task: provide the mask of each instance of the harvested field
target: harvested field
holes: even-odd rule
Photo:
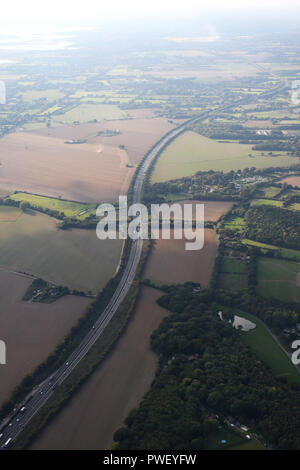
[[[151,119],[144,119],[122,120],[111,122],[106,122],[101,124],[101,130],[118,130],[121,132],[119,135],[111,137],[95,137],[88,140],[88,142],[93,144],[116,145],[114,146],[124,145],[130,157],[131,163],[139,163],[142,158],[149,148],[166,133],[171,130],[174,126],[165,119],[161,118],[155,118]]]
[[[138,119],[155,118],[156,116],[156,112],[159,111],[159,108],[138,108],[134,109],[131,109],[127,110],[127,114],[132,118],[134,119]]]
[[[4,222],[9,221],[7,222],[16,221],[17,219],[21,214],[21,210],[15,207],[5,206],[1,206],[0,209],[0,222]]]
[[[8,189],[4,189],[0,188],[0,198],[3,198],[7,196],[13,192],[13,191]]]
[[[120,194],[126,194],[134,169],[124,166],[124,158],[128,159],[125,151],[113,146],[82,144],[65,144],[64,139],[19,132],[8,135],[0,140],[0,153],[1,157],[0,176],[0,188],[13,188],[17,190],[83,202],[92,202],[113,201],[117,199]]]
[[[279,181],[279,183],[286,183],[290,185],[299,187],[300,189],[300,176],[291,176],[286,178],[285,178]]]
[[[209,283],[213,268],[217,248],[215,231],[210,229],[205,229],[205,240],[203,249],[196,251],[189,251],[185,250],[185,240],[156,240],[146,266],[143,277],[162,284],[183,283],[188,281],[199,282],[202,287],[206,287]]]
[[[33,279],[0,269],[0,323],[1,339],[6,342],[7,352],[7,364],[0,367],[0,404],[7,400],[14,389],[26,375],[30,374],[55,348],[64,338],[69,331],[77,322],[80,316],[83,315],[90,301],[86,298],[70,296],[62,298],[51,304],[46,304],[27,302],[21,300]]]
[[[37,129],[30,132],[30,134],[50,137],[62,139],[66,140],[77,139],[83,139],[90,135],[93,135],[99,131],[100,127],[100,123],[83,123],[79,125],[67,125],[55,127]]]
[[[81,104],[61,115],[53,115],[52,118],[55,126],[55,123],[60,124],[72,124],[75,122],[81,123],[88,122],[94,120],[101,121],[106,119],[109,120],[115,119],[126,118],[126,113],[119,108],[119,107],[115,105],[101,104]]]
[[[35,441],[31,447],[35,449],[110,449],[113,441],[113,434],[122,425],[130,410],[137,406],[153,381],[157,364],[157,357],[150,349],[150,337],[152,333],[159,325],[163,318],[171,313],[156,304],[156,300],[162,293],[147,287],[143,287],[134,313],[125,332],[120,339],[113,350],[100,366],[84,384],[73,398],[47,427]]]
[[[188,200],[184,200],[179,202],[182,206],[185,204],[192,204],[193,208],[193,217],[195,217],[195,208],[196,204],[204,204],[204,213],[205,221],[218,221],[221,216],[230,210],[233,205],[233,202],[221,201],[212,201]]]
[[[36,130],[35,134],[64,139],[87,139],[88,144],[98,146],[100,145],[118,147],[123,144],[133,165],[139,163],[142,158],[149,148],[166,133],[172,129],[174,125],[170,124],[167,119],[161,118],[136,118],[134,119],[125,119],[99,123],[82,124],[75,126],[65,126],[54,128]],[[103,136],[97,136],[97,133],[106,130],[120,131],[119,135],[109,137]],[[82,148],[84,145],[71,145],[72,148],[77,147]]]
[[[73,229],[69,230],[58,230],[56,226],[57,220],[43,214],[29,211],[26,214],[22,213],[15,221],[0,222],[0,266],[17,271],[26,272],[53,282],[57,284],[80,290],[96,292],[100,291],[114,274],[119,262],[121,252],[122,240],[99,240],[94,230]],[[2,210],[0,205],[0,215]]]
[[[251,145],[240,144],[236,142],[221,143],[212,139],[202,136],[194,132],[188,131],[178,137],[166,148],[157,161],[152,177],[152,183],[167,181],[176,178],[193,175],[198,171],[206,171],[210,170],[223,171],[239,170],[248,167],[264,168],[278,166],[288,166],[296,163],[296,158],[288,156],[283,152],[270,156],[268,155],[262,156],[260,151],[253,151]]]

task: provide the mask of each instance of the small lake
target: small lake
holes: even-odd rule
[[[256,324],[242,317],[235,315],[234,318],[234,322],[233,320],[232,326],[237,329],[241,329],[243,331],[249,331],[255,328],[256,328]]]
[[[246,319],[246,318],[235,315],[234,314],[234,318],[233,322],[230,321],[232,320],[228,320],[230,324],[231,322],[233,327],[237,329],[241,329],[243,331],[249,331],[255,328],[256,328],[256,324]],[[222,311],[219,311],[218,314],[219,318],[223,321],[224,320],[223,316]]]

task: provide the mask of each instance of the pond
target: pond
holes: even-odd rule
[[[248,331],[253,329],[256,328],[256,324],[242,317],[235,315],[234,318],[234,322],[233,320],[232,326],[237,329],[241,329],[243,331]]]

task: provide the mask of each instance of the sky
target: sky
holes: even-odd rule
[[[114,18],[119,19],[128,17],[132,18],[152,16],[165,16],[170,13],[173,15],[188,15],[194,12],[216,11],[234,9],[249,11],[275,10],[282,9],[286,11],[300,5],[298,0],[208,0],[169,0],[63,0],[9,0],[2,3],[0,19],[1,23],[14,21],[22,23],[35,23],[41,21],[79,21],[92,22],[96,19]]]

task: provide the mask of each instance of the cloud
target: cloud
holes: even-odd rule
[[[39,20],[54,20],[58,21],[79,20],[101,20],[107,18],[113,19],[128,18],[151,15],[173,16],[181,14],[187,15],[193,12],[198,12],[216,10],[218,11],[231,9],[242,10],[240,9],[248,10],[272,8],[282,8],[286,10],[299,4],[299,0],[227,0],[210,0],[209,2],[201,0],[165,0],[152,0],[148,2],[141,0],[111,0],[107,2],[99,0],[28,0],[9,0],[2,8],[0,21],[6,21],[11,20],[34,23]]]

